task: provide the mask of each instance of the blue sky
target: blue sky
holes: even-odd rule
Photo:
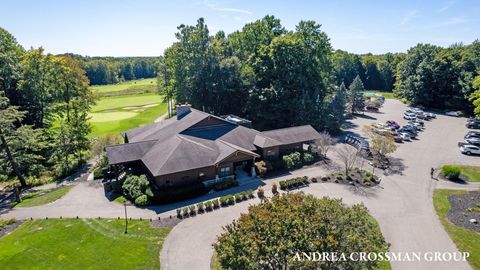
[[[291,31],[300,20],[314,20],[322,25],[323,29],[328,35],[334,48],[356,53],[366,53],[403,52],[419,42],[447,46],[455,42],[470,43],[480,37],[480,1],[468,0],[376,1],[372,0],[358,1],[349,0],[337,1],[308,1],[300,0],[294,1],[254,0],[195,1],[111,0],[56,0],[0,0],[0,26],[11,32],[25,48],[43,46],[46,51],[54,54],[68,52],[94,56],[159,56],[175,39],[176,27],[181,24],[194,24],[199,17],[204,17],[212,34],[220,29],[229,33],[241,28],[245,23],[259,19],[268,14],[280,18],[283,25]]]

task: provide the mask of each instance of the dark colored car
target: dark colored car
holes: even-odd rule
[[[480,120],[473,119],[469,119],[466,125],[467,128],[476,129],[480,129]]]
[[[411,126],[405,126],[398,129],[398,133],[405,132],[409,134],[411,138],[415,138],[417,136],[417,132],[415,128]]]
[[[390,120],[386,122],[387,125],[395,127],[396,129],[400,128],[400,126],[397,122]]]
[[[392,132],[391,134],[394,141],[397,142],[403,142],[403,140],[399,133],[395,132]]]

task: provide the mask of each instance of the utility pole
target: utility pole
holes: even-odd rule
[[[125,232],[123,233],[127,234],[128,226],[127,210],[127,204],[128,203],[124,202],[125,218]]]

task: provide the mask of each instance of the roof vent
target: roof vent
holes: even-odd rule
[[[179,120],[185,116],[189,113],[191,112],[191,105],[186,103],[187,104],[180,104],[176,105],[176,110],[177,120]]]

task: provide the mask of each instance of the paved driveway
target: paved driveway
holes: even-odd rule
[[[319,196],[328,196],[340,198],[347,204],[363,202],[380,224],[381,229],[391,247],[392,252],[451,252],[458,251],[440,223],[433,208],[432,193],[437,184],[443,187],[469,189],[478,188],[478,185],[464,186],[437,182],[430,179],[430,168],[446,163],[480,164],[480,157],[471,157],[460,154],[456,146],[466,132],[465,119],[439,116],[434,120],[426,123],[426,130],[419,135],[419,139],[409,143],[403,143],[393,155],[398,164],[398,173],[384,176],[380,187],[366,190],[358,190],[351,187],[330,183],[313,184],[302,191]],[[174,228],[167,238],[161,253],[161,269],[209,269],[210,259],[213,253],[212,245],[215,241],[217,235],[222,232],[222,227],[239,217],[240,213],[245,212],[250,201],[183,221]],[[360,133],[362,125],[389,120],[395,120],[403,125],[402,115],[406,105],[394,100],[387,100],[380,114],[368,114],[364,117],[352,120],[351,132]],[[471,269],[466,262],[392,262],[393,269]],[[326,174],[325,168],[314,168],[295,171],[291,174],[316,176]],[[270,184],[278,179],[265,180]]]

